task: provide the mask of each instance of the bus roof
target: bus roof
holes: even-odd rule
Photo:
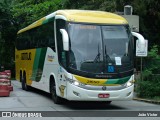
[[[115,14],[108,12],[99,11],[83,10],[59,10],[58,12],[57,10],[57,15],[64,15],[67,19],[67,21],[79,22],[92,23],[96,23],[111,24],[127,24],[126,18],[125,20],[123,17],[122,17],[116,14]]]
[[[20,30],[19,30],[17,34],[21,33],[30,29],[34,28],[43,24],[49,21],[51,20],[49,19],[55,19],[53,18],[57,15],[61,15],[65,17],[67,21],[74,22],[80,22],[89,23],[106,24],[128,24],[128,23],[125,18],[122,17],[116,14],[115,14],[108,12],[99,11],[83,10],[59,10],[57,11],[52,13],[40,19],[28,26]]]

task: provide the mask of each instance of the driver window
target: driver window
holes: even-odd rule
[[[59,61],[62,66],[66,67],[66,51],[63,50],[63,44],[62,35],[60,31],[60,29],[65,29],[66,21],[65,21],[61,19],[57,19],[56,22],[56,34],[57,42],[58,56]]]

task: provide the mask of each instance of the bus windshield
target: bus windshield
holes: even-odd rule
[[[79,71],[83,71],[89,73],[105,73],[109,72],[106,69],[108,65],[121,66],[127,64],[131,64],[132,60],[131,58],[133,55],[133,53],[131,41],[131,34],[128,26],[124,25],[98,25],[82,24],[70,23],[68,24],[70,41],[69,62],[69,68],[74,69]]]

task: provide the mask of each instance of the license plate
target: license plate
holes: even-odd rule
[[[98,97],[101,98],[109,98],[110,96],[110,94],[98,94]]]

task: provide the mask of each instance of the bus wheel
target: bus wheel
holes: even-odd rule
[[[20,70],[20,82],[22,82],[22,72]]]
[[[56,81],[52,80],[50,82],[50,88],[52,99],[55,104],[60,104],[61,103],[61,99],[58,95],[57,97],[56,91],[56,87],[55,82]]]
[[[23,77],[22,77],[20,81],[21,81],[23,91],[24,89],[25,91],[25,81]]]
[[[26,74],[24,74],[22,78],[22,89],[28,91],[30,88],[31,87],[27,85],[26,82]]]

